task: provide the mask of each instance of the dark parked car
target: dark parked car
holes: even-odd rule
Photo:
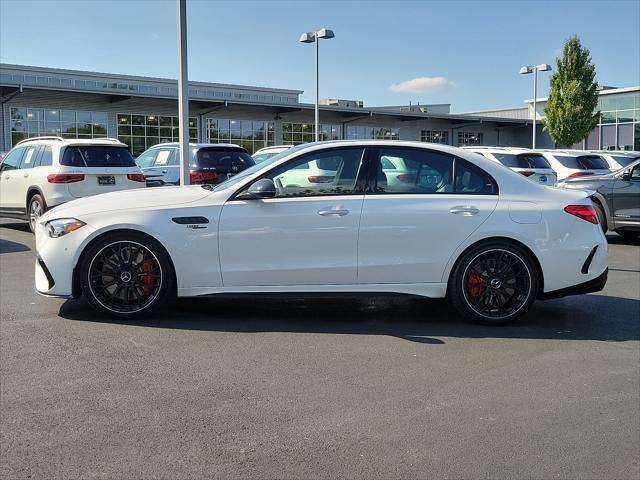
[[[190,184],[217,184],[255,164],[255,162],[245,149],[233,144],[211,144],[203,143],[195,144],[191,143],[190,148]],[[178,185],[180,181],[179,148],[179,143],[165,143],[152,146],[144,152],[137,158],[136,162],[146,177],[147,186]]]
[[[592,197],[593,203],[604,232],[611,230],[616,232],[625,237],[634,238],[640,236],[640,160],[637,160],[626,167],[610,174],[597,176],[579,177],[565,180],[563,186],[567,188],[587,190],[594,190],[595,192]]]

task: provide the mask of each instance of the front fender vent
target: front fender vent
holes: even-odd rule
[[[172,220],[174,223],[183,225],[202,224],[208,224],[210,220],[205,217],[199,216],[194,216],[190,217],[173,217]]]

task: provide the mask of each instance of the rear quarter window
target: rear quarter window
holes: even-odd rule
[[[82,146],[68,146],[65,150],[61,161],[61,165],[67,166],[96,168],[97,167],[134,167],[136,164],[127,147],[98,146],[92,145],[86,146]]]

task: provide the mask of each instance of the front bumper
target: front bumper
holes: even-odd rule
[[[542,293],[538,298],[543,300],[561,298],[566,296],[586,294],[600,291],[604,289],[608,278],[608,267],[602,274],[595,278],[585,282],[569,287],[557,290]]]

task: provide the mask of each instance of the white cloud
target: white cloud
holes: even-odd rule
[[[443,87],[452,85],[454,83],[443,77],[425,77],[416,78],[399,83],[390,85],[387,90],[396,93],[422,93],[434,91],[443,88]]]

